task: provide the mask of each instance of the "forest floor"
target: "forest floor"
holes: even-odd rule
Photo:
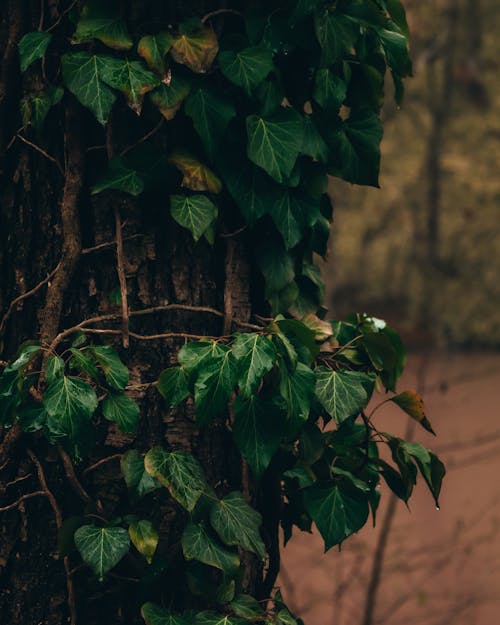
[[[428,357],[424,363],[418,354],[411,357],[399,391],[423,386],[428,416],[438,435],[436,439],[419,427],[413,437],[438,453],[447,466],[438,512],[424,484],[419,484],[408,509],[398,501],[390,533],[372,625],[491,625],[500,621],[500,353],[481,353],[442,353]],[[324,555],[321,537],[297,533],[285,549],[281,584],[285,599],[307,625],[363,625],[364,602],[374,554],[388,509],[389,493],[382,486],[382,497],[375,529],[368,525],[357,535],[347,540],[340,553],[334,549]],[[374,422],[379,429],[403,436],[407,425],[406,419],[396,407],[385,406],[375,414]],[[426,372],[422,380],[422,363]]]

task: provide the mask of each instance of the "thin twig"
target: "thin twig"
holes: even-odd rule
[[[234,251],[235,243],[233,239],[228,239],[226,247],[225,266],[225,277],[224,300],[224,324],[223,329],[225,335],[230,334],[232,326],[233,312],[232,287],[233,283],[233,269]]]
[[[91,472],[103,465],[112,461],[119,459],[121,460],[123,454],[114,454],[112,455],[104,458],[96,462],[88,467],[82,471],[82,475],[86,475]]]
[[[82,249],[81,253],[84,255],[103,250],[112,247],[116,246],[116,241],[111,241],[103,243],[87,248]],[[140,238],[146,236],[143,234],[136,234],[125,237],[123,237],[123,241],[131,240],[136,238]]]
[[[7,488],[15,485],[23,481],[24,481],[32,476],[31,473],[28,473],[28,474],[21,476],[9,482],[5,485],[5,489],[7,489]]]
[[[37,151],[41,154],[47,159],[55,164],[58,168],[60,173],[64,176],[64,171],[61,165],[57,159],[49,154],[39,146],[27,139],[20,134],[17,134],[16,137]]]
[[[147,133],[136,142],[130,146],[124,149],[120,154],[120,156],[124,156],[138,145],[146,141],[154,135],[162,126],[165,120],[166,119],[162,117],[159,122],[152,130]]]
[[[43,490],[39,490],[41,491],[37,491],[23,495],[16,501],[4,507],[0,507],[0,512],[5,512],[15,508],[19,505],[24,501],[31,498],[39,496],[47,496],[47,493]]]
[[[60,446],[58,446],[59,455],[60,455],[67,478],[70,483],[75,491],[83,501],[87,503],[91,501],[92,499],[86,491],[78,479],[71,459],[65,450]]]
[[[6,323],[15,307],[22,301],[35,294],[46,284],[50,281],[57,271],[60,264],[58,264],[54,270],[47,275],[47,277],[38,284],[35,287],[12,300],[9,306],[0,323],[0,335],[2,334]]]
[[[74,0],[60,15],[59,17],[54,24],[53,24],[48,28],[47,28],[45,32],[50,32],[58,26],[61,21],[65,16],[67,14],[71,11],[76,4],[77,4],[78,0]]]
[[[40,33],[43,29],[44,18],[45,12],[45,0],[40,0],[40,17],[38,26],[38,30]]]
[[[216,340],[227,337],[221,337],[205,335],[200,335],[185,333],[168,333],[148,335],[143,335],[132,332],[130,332],[130,336],[138,340],[160,340],[176,338],[182,338],[188,340],[202,340],[206,339],[211,340]]]
[[[226,233],[221,233],[219,234],[220,238],[231,238],[236,236],[245,231],[248,227],[248,225],[245,225],[232,232]]]
[[[204,24],[209,20],[219,15],[226,14],[232,14],[237,15],[243,17],[243,13],[237,10],[229,8],[220,8],[222,9],[215,10],[205,15],[200,21]]]
[[[119,209],[116,205],[114,208],[115,223],[116,243],[117,271],[119,280],[120,288],[122,312],[122,344],[126,350],[129,346],[129,318],[128,301],[126,277],[125,272],[123,247],[122,228],[120,213]]]

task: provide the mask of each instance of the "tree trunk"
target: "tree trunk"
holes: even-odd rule
[[[88,317],[116,312],[118,322],[96,325],[96,330],[111,329],[117,334],[92,336],[96,343],[113,343],[126,363],[134,363],[129,387],[141,406],[141,420],[135,440],[120,433],[112,424],[102,425],[90,458],[74,467],[63,450],[49,444],[36,434],[21,434],[15,425],[0,434],[0,508],[8,505],[26,494],[45,491],[0,514],[0,625],[60,624],[70,621],[90,625],[140,622],[140,604],[154,595],[158,603],[185,608],[183,576],[178,574],[180,513],[159,490],[155,500],[162,502],[160,523],[162,558],[168,565],[168,571],[152,571],[147,589],[136,581],[134,571],[142,573],[145,565],[130,554],[104,583],[97,582],[61,538],[58,550],[58,528],[64,520],[90,512],[110,520],[127,512],[127,494],[121,477],[118,457],[133,441],[135,449],[146,450],[158,442],[172,449],[192,450],[203,464],[211,484],[222,484],[226,491],[242,488],[240,460],[227,429],[216,422],[200,434],[193,423],[191,410],[167,412],[152,382],[174,359],[183,338],[140,340],[136,336],[169,333],[217,336],[236,328],[231,319],[248,320],[252,312],[244,234],[217,240],[213,249],[205,241],[197,244],[168,217],[165,192],[150,193],[139,201],[114,193],[90,196],[90,182],[105,162],[106,150],[118,153],[141,138],[159,121],[146,113],[140,119],[124,106],[115,111],[107,137],[68,94],[50,117],[43,132],[20,131],[21,80],[37,82],[34,70],[21,79],[16,44],[24,33],[39,28],[40,2],[13,0],[1,4],[0,153],[5,155],[1,163],[0,294],[0,359],[9,360],[23,341],[42,338],[45,342]],[[174,3],[135,2],[128,5],[131,20],[161,19],[174,11]],[[226,319],[207,313],[187,311],[163,311],[134,317],[133,312],[173,303],[226,310]],[[124,277],[130,318],[130,346],[124,349],[120,321]],[[46,23],[53,23],[71,3],[42,2]],[[250,590],[257,584],[257,566],[249,561],[247,574]],[[164,127],[155,134],[156,145],[165,144]],[[11,306],[10,302],[39,285],[38,290]],[[187,14],[192,4],[199,10],[201,2],[178,3]],[[96,461],[108,458],[107,462],[87,471]],[[164,590],[167,575],[170,594]]]

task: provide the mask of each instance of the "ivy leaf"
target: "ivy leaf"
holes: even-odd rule
[[[218,343],[214,341],[194,341],[186,344],[179,350],[178,357],[178,361],[188,373],[192,373],[199,369],[205,361],[210,358],[222,357],[226,354],[228,350],[227,346]]]
[[[443,464],[435,454],[418,443],[401,441],[401,446],[407,454],[409,454],[415,461],[428,487],[434,498],[437,508],[439,508],[439,496],[441,489],[442,481],[446,473],[446,470]]]
[[[263,400],[256,396],[246,398],[239,396],[234,400],[233,407],[236,420],[233,427],[233,437],[238,448],[249,464],[256,478],[260,478],[269,465],[274,454],[279,447],[284,429],[285,423],[283,405],[279,399]]]
[[[76,377],[62,376],[48,382],[44,395],[43,404],[48,416],[47,425],[50,432],[57,435],[66,435],[74,442],[78,441],[84,430],[90,426],[91,418],[97,407],[98,401],[96,394],[92,386]]]
[[[231,492],[213,505],[210,511],[210,522],[223,542],[230,546],[239,546],[258,555],[263,560],[265,555],[265,547],[259,532],[262,521],[261,515],[248,504],[240,492]]]
[[[146,61],[147,65],[159,75],[163,77],[165,74],[165,70],[164,57],[170,49],[173,42],[173,38],[171,34],[167,32],[161,32],[155,35],[146,35],[139,40],[137,47],[138,54]]]
[[[426,415],[425,406],[422,397],[414,391],[409,390],[392,397],[390,400],[400,407],[405,412],[412,418],[418,422],[424,429],[433,434],[436,435],[432,428],[430,421],[427,419]]]
[[[48,383],[54,382],[57,379],[62,377],[64,373],[65,368],[65,364],[63,359],[58,356],[50,356],[47,361],[45,372]]]
[[[232,617],[228,616],[229,615],[208,611],[204,611],[196,614],[195,625],[245,625],[246,621]]]
[[[185,112],[193,120],[193,124],[202,141],[210,161],[214,161],[218,149],[224,137],[224,134],[231,119],[236,116],[236,111],[232,103],[228,100],[218,95],[215,91],[204,88],[198,88],[195,92],[191,93],[186,102],[185,107]]]
[[[315,160],[325,164],[328,160],[328,148],[316,125],[313,115],[307,115],[304,120],[303,142],[301,148],[301,153],[310,156]]]
[[[275,348],[270,337],[254,333],[248,333],[246,334],[236,334],[236,339],[232,346],[232,352],[238,363],[238,385],[243,396],[250,396],[255,393],[264,375],[270,371],[274,366],[277,357]]]
[[[237,554],[231,552],[219,545],[215,541],[208,533],[203,525],[189,522],[184,531],[181,539],[184,556],[187,560],[196,560],[219,569],[228,575],[233,576],[237,573],[240,562]]]
[[[31,32],[24,35],[18,43],[18,47],[21,71],[25,72],[30,65],[35,61],[43,57],[52,38],[52,34],[44,32]]]
[[[246,92],[248,96],[251,96],[254,90],[267,76],[274,69],[272,52],[266,48],[258,47],[249,47],[237,52],[229,50],[220,53],[218,58],[221,71],[224,76],[231,82],[242,88]]]
[[[190,82],[176,73],[174,73],[168,85],[162,84],[150,93],[150,98],[153,104],[158,108],[160,112],[167,121],[172,120],[180,108],[182,103],[188,95],[190,91]]]
[[[136,450],[129,450],[122,456],[120,464],[122,474],[128,489],[135,496],[140,498],[147,494],[156,490],[160,487],[160,483],[145,470],[144,460],[140,453]]]
[[[365,408],[373,392],[375,379],[370,374],[354,371],[334,371],[321,366],[315,370],[316,376],[316,396],[328,413],[338,425],[351,416],[357,414]]]
[[[340,61],[350,52],[354,45],[356,37],[356,29],[354,24],[347,18],[337,13],[327,10],[315,16],[315,28],[316,36],[322,50],[322,63],[326,66],[330,66],[336,62]]]
[[[186,27],[181,27],[181,32],[178,37],[174,39],[171,50],[171,55],[176,62],[188,66],[194,73],[204,73],[209,70],[218,52],[218,43],[216,34],[213,30],[200,24],[192,27],[189,23]]]
[[[73,43],[82,43],[93,39],[97,39],[107,46],[117,50],[127,50],[132,47],[133,42],[128,33],[125,23],[122,18],[120,3],[116,0],[108,0],[104,3],[99,0],[89,0],[82,10],[73,39]]]
[[[195,383],[194,392],[197,422],[201,425],[206,425],[216,416],[224,412],[227,408],[227,404],[236,383],[237,375],[235,360],[232,353],[229,349],[220,357],[215,358],[205,363],[202,369],[200,369]]]
[[[172,217],[178,224],[190,231],[196,243],[216,220],[218,215],[218,210],[215,204],[209,198],[204,195],[180,196],[182,195],[171,195],[170,200]]]
[[[279,183],[286,182],[291,173],[301,149],[303,141],[303,120],[299,113],[289,109],[283,110],[268,118],[259,117],[254,115],[247,118],[248,147],[247,152],[249,159],[264,170]]]
[[[169,161],[179,169],[183,174],[182,186],[190,189],[194,191],[208,191],[217,194],[222,190],[222,184],[219,178],[215,175],[213,171],[185,152],[176,152],[170,156]]]
[[[60,87],[54,87],[50,86],[45,89],[29,96],[25,101],[26,108],[23,111],[23,125],[29,124],[37,130],[41,130],[48,114],[51,108],[60,102],[64,94],[64,90]]]
[[[400,77],[411,75],[412,70],[412,66],[409,54],[408,45],[408,39],[402,34],[393,30],[383,28],[377,31],[386,55],[387,62],[392,71],[396,73]]]
[[[122,362],[117,352],[110,346],[93,346],[88,348],[102,370],[109,386],[117,390],[123,390],[126,386],[129,380],[129,370]]]
[[[139,520],[139,521],[131,523],[129,527],[129,535],[132,542],[141,555],[143,555],[148,563],[151,564],[159,541],[159,536],[157,530],[151,522],[147,520]]]
[[[311,407],[312,400],[314,396],[316,378],[314,372],[306,365],[302,363],[298,363],[295,369],[292,373],[288,372],[285,368],[280,368],[280,393],[286,402],[289,422],[289,429],[291,435],[295,434],[308,419]]]
[[[105,574],[115,566],[125,555],[129,551],[130,541],[128,532],[124,529],[120,527],[109,527],[101,528],[91,525],[83,525],[76,530],[74,537],[75,544],[85,563],[90,566],[100,581],[103,581]]]
[[[103,402],[102,409],[104,417],[108,420],[117,424],[121,432],[130,435],[135,434],[138,424],[140,414],[139,405],[125,393],[120,391],[109,391]]]
[[[169,490],[172,497],[183,507],[190,512],[193,510],[200,496],[207,488],[203,470],[198,461],[189,453],[181,451],[168,452],[160,447],[155,447],[146,454],[144,465],[147,472]]]
[[[108,169],[99,179],[92,189],[92,194],[96,194],[106,190],[116,190],[124,192],[134,196],[140,195],[144,189],[144,180],[136,170],[129,166],[125,160],[119,156],[109,160]]]
[[[156,87],[160,82],[159,78],[145,67],[141,61],[130,61],[126,59],[122,59],[107,57],[104,63],[102,63],[101,78],[107,85],[123,93],[129,106],[138,114],[141,112],[144,95]]]
[[[297,0],[295,8],[290,21],[294,22],[302,19],[306,17],[315,11],[319,7],[325,4],[325,0]]]
[[[172,408],[176,406],[189,396],[190,392],[189,385],[189,377],[188,373],[184,367],[172,367],[163,371],[160,375],[158,381],[158,390],[165,400],[169,408]]]
[[[404,8],[400,0],[385,0],[384,3],[393,21],[396,25],[407,38],[410,36],[409,29],[406,17],[406,13]]]
[[[319,202],[304,194],[290,189],[284,189],[282,193],[277,197],[273,203],[271,211],[271,216],[278,230],[282,236],[287,250],[296,246],[304,237],[306,228],[312,226],[320,215],[320,211]]]
[[[346,98],[347,88],[346,82],[339,77],[334,75],[329,68],[321,68],[316,71],[314,79],[313,98],[322,108],[337,112]]]
[[[240,617],[250,621],[261,618],[265,612],[258,600],[249,595],[239,594],[230,602],[230,607],[235,614]]]
[[[266,284],[266,296],[268,297],[285,289],[293,280],[295,275],[293,258],[287,252],[282,243],[275,241],[273,246],[269,246],[268,241],[262,241],[258,248],[256,259],[260,269],[265,278]]]
[[[97,380],[99,375],[97,367],[93,359],[84,352],[82,350],[71,347],[70,350],[71,356],[69,364],[72,369],[77,369],[81,372],[88,374],[92,379]]]
[[[331,173],[349,182],[362,185],[368,185],[378,187],[378,178],[380,162],[380,143],[382,136],[382,127],[378,115],[369,109],[365,108],[352,113],[348,120],[337,126],[337,129],[327,135],[327,140],[332,151],[336,156]]]
[[[141,615],[147,625],[188,625],[191,623],[187,619],[179,615],[174,615],[157,605],[147,601],[141,608]]]
[[[85,107],[89,108],[100,124],[105,125],[107,122],[116,97],[113,92],[102,80],[102,69],[107,57],[101,57],[97,55],[91,55],[85,52],[78,52],[62,55],[62,72],[65,85]]]
[[[325,542],[325,552],[333,546],[340,544],[348,537],[359,530],[367,521],[369,510],[367,499],[355,490],[349,491],[334,483],[317,483],[303,490],[303,497],[305,508],[315,523]]]

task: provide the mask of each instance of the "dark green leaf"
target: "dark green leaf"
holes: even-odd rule
[[[344,80],[333,74],[331,70],[327,68],[319,68],[315,74],[313,96],[316,102],[324,108],[337,112],[345,99],[347,91],[347,86]]]
[[[168,85],[162,84],[150,93],[151,100],[166,120],[172,120],[180,108],[182,103],[188,95],[190,91],[190,83],[178,73],[174,72]]]
[[[223,614],[207,611],[202,611],[204,612],[197,613],[194,621],[195,625],[245,625],[246,621]]]
[[[304,238],[306,229],[314,224],[320,213],[319,202],[311,197],[291,189],[284,189],[282,193],[276,197],[271,209],[271,215],[276,226],[283,238],[287,250],[292,248],[296,245]]]
[[[206,491],[208,487],[206,483],[204,473],[200,464],[191,454],[181,451],[168,452],[160,447],[155,447],[146,454],[144,465],[147,472],[169,490],[171,496],[187,510],[191,512],[194,508],[202,493]]]
[[[43,90],[30,95],[27,99],[27,117],[23,118],[23,124],[29,124],[37,130],[41,130],[48,114],[51,108],[60,102],[64,94],[64,90],[60,87],[55,87],[49,86]]]
[[[304,120],[303,142],[301,148],[301,153],[310,156],[315,160],[325,164],[328,160],[328,147],[322,137],[315,122],[315,119],[313,115],[307,115]]]
[[[182,536],[182,545],[184,556],[187,560],[196,560],[224,571],[227,575],[234,576],[238,570],[240,562],[237,554],[230,552],[218,544],[208,533],[203,525],[190,522],[186,527]]]
[[[52,38],[52,34],[44,32],[31,32],[24,35],[19,42],[18,46],[21,71],[25,72],[28,67],[35,61],[43,57]]]
[[[65,368],[65,364],[63,360],[58,356],[50,356],[47,360],[45,372],[46,378],[48,383],[50,383],[57,379],[62,377],[64,373]]]
[[[240,546],[245,550],[253,552],[263,559],[265,554],[265,547],[259,532],[262,521],[262,516],[247,503],[240,492],[232,492],[213,505],[210,512],[210,522],[223,542],[230,546]]]
[[[99,40],[107,46],[117,50],[127,50],[132,47],[133,42],[127,31],[125,23],[122,18],[120,2],[117,0],[107,0],[104,3],[99,0],[89,0],[82,10],[73,39],[75,43],[81,43],[95,38]]]
[[[181,616],[172,614],[163,608],[155,604],[150,602],[143,604],[141,610],[141,615],[147,625],[189,625],[191,621]]]
[[[107,382],[110,387],[119,390],[123,390],[127,385],[129,378],[129,373],[128,368],[124,365],[116,351],[110,346],[93,346],[88,349],[94,357],[104,374]]]
[[[335,371],[319,366],[316,370],[316,396],[331,417],[339,424],[349,417],[357,414],[365,408],[372,394],[374,386],[374,377],[362,372],[352,371]]]
[[[248,462],[257,480],[261,477],[269,465],[274,454],[280,446],[285,424],[283,405],[276,397],[271,400],[264,400],[256,396],[245,398],[237,396],[233,404],[233,408],[236,419],[233,428],[233,434],[237,447]]]
[[[250,160],[263,169],[278,182],[285,182],[291,173],[301,149],[303,141],[303,119],[295,110],[283,110],[268,118],[260,117],[254,115],[247,118],[248,148],[247,153]]]
[[[153,73],[147,69],[141,61],[130,61],[126,59],[121,59],[109,57],[105,57],[102,63],[100,76],[101,80],[111,87],[118,90],[123,93],[130,107],[138,114],[141,112],[144,95],[156,87],[160,82],[159,78]]]
[[[134,196],[140,195],[144,189],[144,181],[138,172],[129,166],[123,158],[119,157],[115,157],[109,161],[108,169],[99,179],[92,189],[92,194],[96,194],[106,190],[116,190],[124,192]]]
[[[240,617],[250,621],[256,619],[263,617],[264,611],[258,600],[249,595],[239,594],[230,602],[230,607],[235,614]]]
[[[83,351],[72,346],[70,349],[71,356],[69,364],[72,369],[77,369],[83,373],[87,373],[92,379],[97,380],[99,373],[96,365],[93,359],[89,356]]]
[[[124,479],[129,490],[135,496],[139,498],[159,488],[160,486],[159,482],[148,473],[145,469],[144,460],[140,453],[136,450],[129,450],[121,457],[121,469]]]
[[[446,473],[444,465],[435,454],[418,443],[410,442],[405,442],[401,445],[407,453],[416,461],[417,465],[433,496],[437,507],[439,508],[439,496],[441,489],[442,481]]]
[[[299,362],[292,373],[282,368],[280,370],[280,393],[286,402],[287,406],[290,434],[296,433],[299,428],[306,422],[309,416],[312,401],[314,394],[316,378],[314,372],[307,366]]]
[[[212,359],[203,365],[198,374],[195,384],[194,393],[197,422],[202,425],[208,424],[214,417],[223,413],[227,408],[227,404],[236,383],[237,375],[237,370],[235,360],[231,351],[227,351],[223,356]]]
[[[262,82],[273,69],[272,52],[266,48],[256,47],[251,47],[235,52],[230,50],[221,52],[218,59],[221,71],[227,79],[243,89],[250,96],[255,88]]]
[[[212,90],[204,88],[200,88],[195,91],[187,98],[185,106],[185,112],[193,120],[193,124],[203,143],[209,159],[213,162],[223,139],[228,125],[231,119],[235,117],[236,111],[232,103]]]
[[[109,391],[103,402],[102,408],[104,417],[108,420],[116,423],[121,431],[125,434],[133,435],[136,432],[140,414],[139,407],[136,402],[129,397],[126,393],[119,391]]]
[[[316,36],[322,50],[322,61],[323,65],[328,66],[343,59],[351,50],[354,46],[356,35],[356,30],[353,23],[347,18],[337,13],[326,10],[325,12],[318,13],[315,18],[315,26]]]
[[[362,496],[356,491],[349,491],[334,483],[317,483],[303,490],[304,502],[307,511],[315,523],[325,542],[325,551],[336,545],[340,544],[349,536],[363,527],[367,520],[369,512],[367,498]]]
[[[189,396],[190,392],[188,383],[189,381],[189,375],[184,367],[172,367],[165,370],[160,374],[158,382],[158,390],[165,400],[169,408],[172,408],[176,406]]]
[[[237,334],[236,339],[232,346],[232,352],[238,363],[238,385],[242,394],[247,397],[252,395],[256,392],[261,381],[265,374],[269,372],[274,366],[276,359],[276,352],[270,336],[253,333]]]
[[[216,220],[218,215],[218,210],[216,206],[207,196],[199,194],[190,196],[170,195],[171,215],[175,221],[190,231],[195,241],[199,240]]]
[[[129,550],[130,542],[129,536],[127,531],[120,527],[109,527],[101,528],[91,525],[84,525],[77,529],[74,537],[76,546],[86,564],[90,566],[101,582],[105,574],[117,564]]]
[[[209,359],[223,356],[228,352],[228,347],[215,341],[193,341],[188,343],[187,343],[179,350],[178,357],[178,362],[188,373],[192,373],[200,368],[203,363]]]

